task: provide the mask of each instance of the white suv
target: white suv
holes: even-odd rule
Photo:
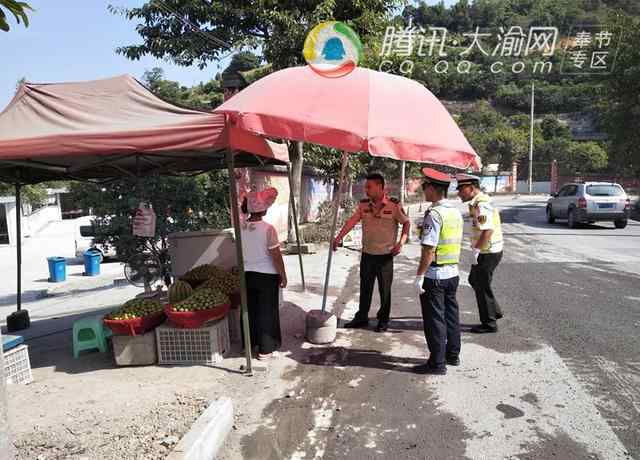
[[[569,228],[574,228],[581,223],[594,223],[600,221],[613,221],[616,228],[625,228],[630,211],[630,199],[620,184],[600,182],[584,182],[582,183],[570,183],[563,186],[559,193],[553,195],[548,201],[546,209],[547,221],[553,224],[556,219],[567,219]]]

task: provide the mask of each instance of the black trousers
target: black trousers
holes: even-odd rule
[[[354,318],[357,320],[367,320],[371,304],[374,285],[377,279],[381,305],[377,315],[378,320],[385,323],[389,321],[391,306],[391,287],[393,279],[393,257],[391,254],[381,255],[375,255],[362,253],[360,268],[360,293],[359,310]]]
[[[246,277],[248,308],[252,347],[257,346],[259,353],[267,354],[277,350],[281,345],[282,341],[279,314],[279,276],[274,274],[268,274],[256,272],[246,272]]]
[[[491,285],[494,271],[502,259],[503,252],[489,254],[479,254],[477,265],[472,265],[469,277],[469,283],[474,290],[477,302],[479,313],[481,323],[490,327],[496,327],[497,315],[502,315],[502,311],[498,302],[494,295]]]
[[[425,279],[423,286],[425,293],[420,296],[425,336],[430,353],[429,363],[432,367],[441,368],[445,366],[445,357],[456,357],[460,354],[461,346],[461,337],[459,321],[459,308],[456,297],[457,290],[459,283],[459,276],[450,279],[440,280]]]

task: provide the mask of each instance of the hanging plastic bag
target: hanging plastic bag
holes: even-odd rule
[[[151,238],[155,237],[156,223],[156,215],[150,204],[146,203],[140,203],[133,219],[133,236]]]

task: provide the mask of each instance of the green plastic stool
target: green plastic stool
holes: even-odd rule
[[[92,349],[97,349],[101,352],[107,352],[107,346],[106,339],[112,335],[112,331],[104,326],[102,316],[96,316],[76,320],[73,325],[73,352],[74,358],[78,359],[80,351]]]

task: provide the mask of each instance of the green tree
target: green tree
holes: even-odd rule
[[[346,22],[364,39],[382,31],[391,14],[402,5],[402,0],[316,0],[307,2],[247,1],[233,0],[215,3],[215,7],[186,0],[174,0],[161,2],[150,1],[138,8],[118,9],[111,7],[111,11],[122,13],[127,19],[140,22],[137,30],[143,40],[142,44],[124,46],[117,49],[118,53],[136,61],[147,54],[159,58],[167,58],[180,65],[197,65],[202,68],[231,51],[247,48],[261,50],[263,58],[276,70],[304,63],[302,49],[305,38],[310,29],[321,21],[334,20]],[[290,149],[293,175],[293,195],[299,198],[300,194],[303,156],[301,145],[292,145]]]
[[[596,142],[574,142],[567,153],[566,158],[566,169],[572,172],[595,172],[600,171],[606,168],[608,164],[608,155],[606,149],[600,144]]]
[[[258,68],[261,62],[261,58],[253,53],[249,51],[242,51],[234,55],[228,67],[223,71],[223,75],[226,73],[234,73],[243,72]]]
[[[221,171],[192,177],[168,177],[162,176],[141,178],[135,182],[125,179],[119,180],[104,186],[79,182],[71,184],[71,198],[81,209],[92,209],[95,215],[96,241],[109,245],[113,245],[121,256],[127,258],[138,246],[138,241],[131,233],[132,218],[140,202],[151,203],[157,217],[156,236],[166,248],[168,234],[173,232],[211,228],[227,228],[230,224],[227,197],[227,193],[220,193],[227,190],[227,180],[226,173]]]
[[[145,71],[142,78],[143,83],[156,95],[166,101],[171,103],[189,108],[200,110],[211,110],[222,102],[222,89],[218,80],[212,80],[189,88],[182,86],[177,82],[164,79],[164,72],[162,68],[157,67],[150,70]]]
[[[552,115],[548,115],[543,118],[541,125],[542,133],[545,140],[550,140],[556,137],[569,138],[571,137],[571,132],[568,126],[560,121],[558,118]]]
[[[636,127],[640,126],[640,50],[637,45],[640,41],[640,18],[622,14],[617,14],[614,19],[621,29],[625,31],[624,39],[620,43],[615,65],[606,85],[606,98],[602,104],[602,108],[605,113],[604,126],[608,133],[611,143],[611,151],[610,166],[615,172],[640,175],[640,151],[638,147],[640,143],[640,131]]]
[[[245,48],[261,49],[264,59],[279,69],[303,63],[302,46],[306,35],[311,28],[321,21],[336,20],[347,22],[362,37],[373,35],[381,31],[387,18],[402,2],[398,0],[332,0],[285,3],[273,1],[245,1],[235,0],[216,3],[215,7],[185,0],[174,0],[161,2],[147,2],[139,8],[121,9],[110,7],[111,12],[123,14],[128,20],[141,22],[136,29],[143,40],[142,44],[123,46],[117,49],[118,53],[135,60],[147,55],[170,59],[180,65],[205,67],[210,62],[217,60],[230,51]]]
[[[463,113],[460,119],[460,124],[469,141],[485,164],[499,163],[502,169],[509,169],[512,163],[518,161],[525,156],[528,151],[529,136],[528,124],[525,119],[516,118],[508,119],[497,111],[486,101],[480,101],[474,105],[473,109]]]
[[[11,0],[0,0],[0,30],[7,32],[11,29],[7,20],[7,12],[10,13],[18,24],[24,23],[25,27],[29,27],[29,19],[26,11],[34,11],[28,3]]]

